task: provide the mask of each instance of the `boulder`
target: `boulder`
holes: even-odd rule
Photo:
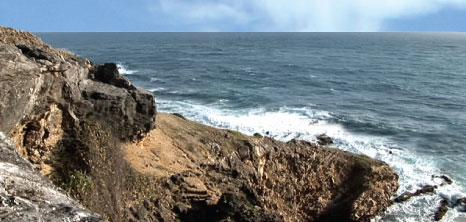
[[[333,142],[332,138],[324,134],[323,134],[316,136],[317,139],[317,143],[320,145],[326,145],[333,144]]]

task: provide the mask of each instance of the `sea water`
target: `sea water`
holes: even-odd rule
[[[466,34],[458,33],[36,33],[55,47],[67,49],[96,63],[117,62],[122,74],[129,78],[136,86],[144,88],[154,93],[158,111],[179,113],[189,118],[212,126],[237,130],[247,134],[266,133],[279,140],[301,139],[315,141],[315,135],[326,134],[334,139],[336,147],[385,161],[396,170],[400,177],[400,186],[397,195],[407,191],[413,192],[425,185],[437,185],[442,183],[432,175],[445,175],[452,178],[454,184],[440,187],[435,193],[416,197],[404,203],[396,203],[387,210],[384,216],[373,219],[377,221],[432,221],[434,211],[443,197],[452,203],[466,195]],[[466,221],[466,215],[456,210],[449,210],[443,221]]]

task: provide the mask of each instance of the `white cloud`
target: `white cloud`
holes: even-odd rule
[[[227,22],[234,25],[243,27],[252,31],[376,31],[381,29],[385,21],[389,19],[418,16],[433,13],[447,7],[466,7],[466,0],[190,0],[160,0],[160,8],[162,12],[169,16],[184,20],[192,24],[198,24],[214,30],[228,30],[227,26],[222,26],[222,22]]]

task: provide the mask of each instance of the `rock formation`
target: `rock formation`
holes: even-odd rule
[[[125,77],[120,75],[115,64],[96,65],[65,50],[54,49],[32,34],[0,26],[0,130],[11,137],[18,152],[11,153],[18,159],[20,154],[44,175],[89,209],[102,215],[110,221],[352,221],[365,221],[378,214],[391,204],[390,199],[398,187],[398,177],[390,167],[384,163],[370,158],[302,141],[279,142],[268,137],[256,136],[252,137],[233,131],[216,129],[186,119],[180,115],[156,114],[154,95],[132,85]],[[43,218],[52,218],[56,209],[63,209],[70,218],[77,212],[86,212],[83,217],[99,220],[99,216],[90,213],[64,195],[48,201],[54,206],[63,202],[64,208],[45,207],[40,212]],[[7,190],[4,184],[0,184],[1,190],[6,189],[3,202],[7,203],[12,190]],[[14,172],[1,171],[5,177],[15,177]],[[29,164],[19,165],[34,174]],[[58,188],[51,187],[49,192],[60,192]],[[34,194],[25,193],[26,197],[35,198]],[[331,140],[325,138],[327,145]]]
[[[159,113],[157,117],[157,128],[140,141],[128,144],[125,149],[125,155],[132,167],[142,173],[168,178],[161,190],[169,195],[159,198],[170,205],[168,210],[181,205],[184,210],[178,212],[178,216],[188,221],[220,221],[229,218],[235,221],[364,221],[375,215],[391,203],[390,198],[398,187],[398,176],[385,163],[332,148],[321,147],[305,141],[292,141],[285,143],[274,140],[268,137],[246,136],[234,131],[216,129],[188,120],[177,115]]]
[[[105,221],[102,217],[83,208],[77,201],[72,199],[57,188],[47,179],[34,170],[30,163],[19,155],[9,139],[8,139],[0,132],[0,221],[49,221],[54,222],[67,221],[92,222]]]

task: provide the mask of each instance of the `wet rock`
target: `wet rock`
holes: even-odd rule
[[[440,201],[440,205],[434,215],[434,220],[436,221],[440,221],[444,216],[447,213],[449,204],[447,200],[444,199]]]
[[[394,199],[395,202],[403,202],[409,199],[414,196],[414,194],[409,192],[404,192],[404,193]]]
[[[420,195],[421,194],[431,193],[434,192],[437,187],[438,186],[426,185],[420,189],[419,189],[413,194],[416,196]]]
[[[442,186],[447,185],[451,185],[453,182],[453,180],[447,176],[445,175],[439,175],[441,176],[436,175],[432,175],[432,178],[439,178],[443,180],[443,182],[439,185]]]
[[[454,207],[458,208],[460,210],[458,211],[465,212],[466,212],[466,198],[460,198],[462,199],[458,199],[455,203]]]
[[[394,199],[395,202],[403,202],[415,196],[418,196],[423,194],[432,193],[437,189],[437,186],[428,185],[424,185],[421,189],[415,190],[417,191],[413,193],[407,192],[405,192],[399,196]]]
[[[333,142],[332,138],[324,134],[323,134],[316,136],[318,144],[321,145],[326,145],[333,144]]]

